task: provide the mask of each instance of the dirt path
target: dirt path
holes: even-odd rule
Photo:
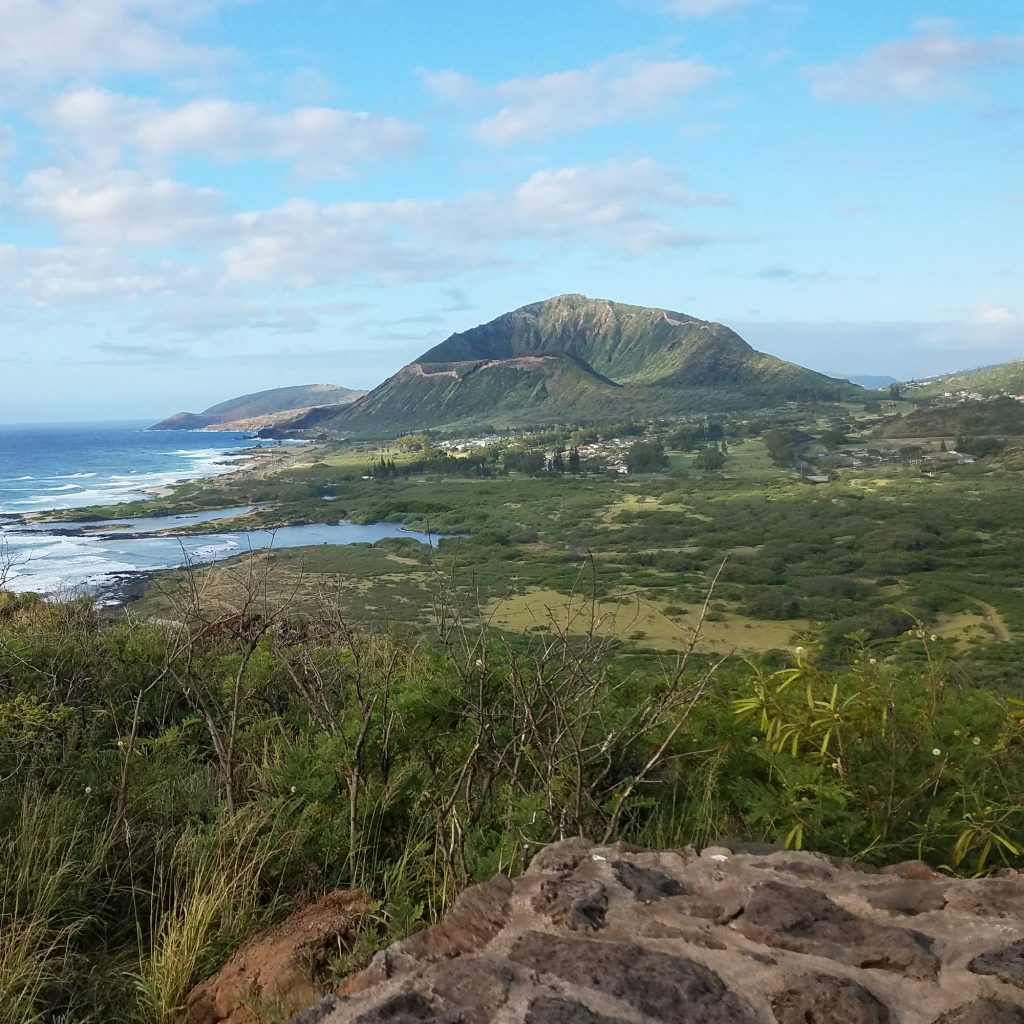
[[[986,621],[995,633],[998,640],[1002,642],[1010,642],[1013,638],[1011,633],[1004,619],[995,607],[979,599],[973,598],[973,602],[981,608]]]

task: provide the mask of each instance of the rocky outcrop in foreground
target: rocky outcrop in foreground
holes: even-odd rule
[[[176,1024],[258,1024],[267,1018],[265,1011],[269,1011],[279,1019],[286,1019],[314,999],[324,990],[314,979],[322,972],[330,955],[343,947],[370,907],[370,900],[359,891],[336,891],[295,913],[275,926],[254,936],[237,950],[217,973],[199,984],[189,995]]]
[[[570,840],[542,850],[524,876],[513,883],[501,877],[467,891],[445,921],[378,954],[368,968],[297,1018],[300,1024],[731,1024],[1024,1024],[1024,876],[1015,873],[987,880],[950,880],[915,862],[877,871],[815,855],[739,846],[657,853]]]

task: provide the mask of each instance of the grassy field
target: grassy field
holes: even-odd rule
[[[702,632],[706,648],[743,654],[767,652],[815,641],[836,652],[861,632],[873,641],[919,626],[946,638],[960,650],[997,662],[1000,677],[1007,677],[1003,654],[984,653],[995,645],[1015,649],[1024,638],[1024,598],[1018,569],[1024,562],[1024,526],[1016,513],[1020,467],[1012,460],[987,460],[927,477],[915,466],[896,463],[844,470],[839,479],[822,486],[806,485],[793,470],[774,464],[762,439],[731,442],[725,468],[717,474],[697,469],[694,452],[668,451],[666,470],[648,474],[464,476],[450,470],[378,479],[368,475],[381,456],[407,466],[411,456],[375,446],[315,445],[290,464],[252,478],[240,475],[183,487],[159,503],[161,511],[263,502],[251,519],[259,528],[297,522],[401,522],[412,528],[465,535],[441,542],[434,556],[411,541],[274,552],[275,597],[306,613],[330,599],[352,621],[424,625],[442,588],[455,586],[468,609],[508,630],[542,626],[560,601],[584,588],[607,608],[610,621],[630,623],[620,636],[625,647],[665,652],[685,644],[716,571],[725,562]],[[138,606],[139,611],[167,617],[184,575],[171,573],[159,580]],[[199,573],[212,593],[230,593],[238,568],[222,564]]]

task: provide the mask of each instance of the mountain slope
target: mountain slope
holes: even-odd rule
[[[756,351],[727,327],[671,311],[634,306],[577,295],[564,295],[507,313],[486,324],[449,337],[320,427],[353,435],[424,427],[489,423],[511,425],[612,417],[661,415],[718,408],[749,407],[800,398],[838,399],[856,394],[860,388]]]
[[[1024,404],[1010,397],[940,404],[931,407],[917,409],[907,414],[896,417],[887,422],[880,432],[880,436],[891,438],[908,437],[926,437],[975,435],[1016,436],[1024,435]]]
[[[920,386],[912,382],[908,387],[911,397],[915,395],[935,396],[962,391],[984,395],[1007,394],[1024,394],[1024,358],[1000,364],[945,375],[930,380]]]
[[[270,425],[269,420],[277,421],[284,413],[296,413],[320,406],[340,406],[356,400],[366,393],[330,384],[316,384],[278,388],[239,397],[217,404],[200,413],[179,413],[154,425],[150,430],[197,429],[257,429],[262,426]]]

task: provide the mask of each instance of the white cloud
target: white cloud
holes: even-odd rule
[[[979,325],[992,326],[1024,326],[1024,312],[1005,306],[987,304],[983,304],[974,311],[973,322]]]
[[[167,158],[179,153],[200,154],[229,164],[257,159],[289,161],[299,177],[310,181],[348,176],[358,164],[405,155],[417,149],[423,141],[424,130],[404,119],[325,107],[302,107],[278,114],[266,112],[254,105],[215,98],[197,99],[172,108],[154,101],[93,88],[73,91],[60,96],[47,117],[52,130],[64,139],[74,139],[79,146],[112,163],[126,150],[154,158]]]
[[[698,194],[652,160],[639,160],[628,163],[612,162],[599,169],[573,168],[538,172],[513,191],[513,213],[528,233],[569,240],[590,234],[602,242],[611,238],[613,244],[635,252],[692,244],[708,240],[703,236],[679,228],[671,217],[660,215],[656,211],[699,205],[720,205],[728,202],[724,197]]]
[[[958,37],[952,24],[941,19],[918,22],[912,38],[883,43],[850,63],[838,62],[809,70],[814,96],[819,99],[884,102],[895,101],[933,101],[967,94],[966,77],[973,72],[1012,66],[1024,66],[1024,35],[998,35],[982,39]]]
[[[494,267],[511,259],[510,247],[519,242],[560,249],[588,246],[621,254],[677,248],[712,241],[714,236],[685,229],[678,222],[681,208],[724,201],[722,197],[698,195],[670,172],[647,159],[628,163],[613,162],[597,168],[569,168],[539,172],[506,193],[469,193],[445,201],[399,200],[383,203],[341,203],[324,206],[307,200],[293,200],[273,210],[241,214],[234,220],[243,239],[222,254],[226,284],[275,282],[304,287],[370,274],[385,282],[444,277],[475,267]]]
[[[489,87],[454,71],[422,72],[423,81],[439,100],[448,102],[500,104],[500,111],[474,125],[473,135],[491,145],[506,145],[526,140],[552,137],[591,128],[602,124],[655,114],[676,98],[709,83],[718,73],[713,67],[698,60],[655,61],[632,54],[622,54],[581,69],[565,71],[534,78],[514,79]]]
[[[660,4],[661,8],[667,12],[684,18],[699,17],[706,17],[727,10],[748,6],[760,0],[664,0]]]
[[[126,256],[119,250],[109,248],[72,246],[18,250],[16,263],[9,266],[0,261],[0,272],[12,277],[13,290],[25,296],[32,304],[40,306],[64,306],[70,302],[108,298],[131,300],[181,286],[183,273],[180,268],[149,264]]]
[[[470,269],[521,266],[555,253],[583,249],[622,257],[704,244],[724,236],[690,229],[685,222],[687,209],[727,202],[723,197],[695,192],[673,171],[646,159],[539,171],[504,192],[469,192],[449,198],[325,204],[297,198],[271,209],[229,215],[220,192],[129,169],[41,169],[27,175],[18,192],[21,209],[55,228],[61,243],[51,248],[0,247],[0,276],[9,295],[22,294],[30,303],[47,306],[105,300],[112,302],[159,298],[165,306],[159,328],[198,335],[238,327],[300,333],[316,325],[282,306],[270,313],[249,301],[267,302],[264,292],[374,281],[389,284],[427,280],[445,281]],[[179,306],[188,310],[176,318],[166,311]]]
[[[216,6],[214,0],[9,0],[0,0],[0,24],[4,38],[0,51],[0,79],[16,89],[73,76],[94,76],[126,72],[150,74],[168,70],[210,67],[224,56],[224,52],[188,43],[181,34],[187,25]]]
[[[48,168],[28,173],[22,187],[23,204],[28,210],[57,225],[59,230],[74,241],[106,246],[167,246],[224,234],[231,222],[220,212],[221,194],[210,188],[197,189],[167,178],[148,178],[138,172],[127,170],[74,174],[58,168]]]

